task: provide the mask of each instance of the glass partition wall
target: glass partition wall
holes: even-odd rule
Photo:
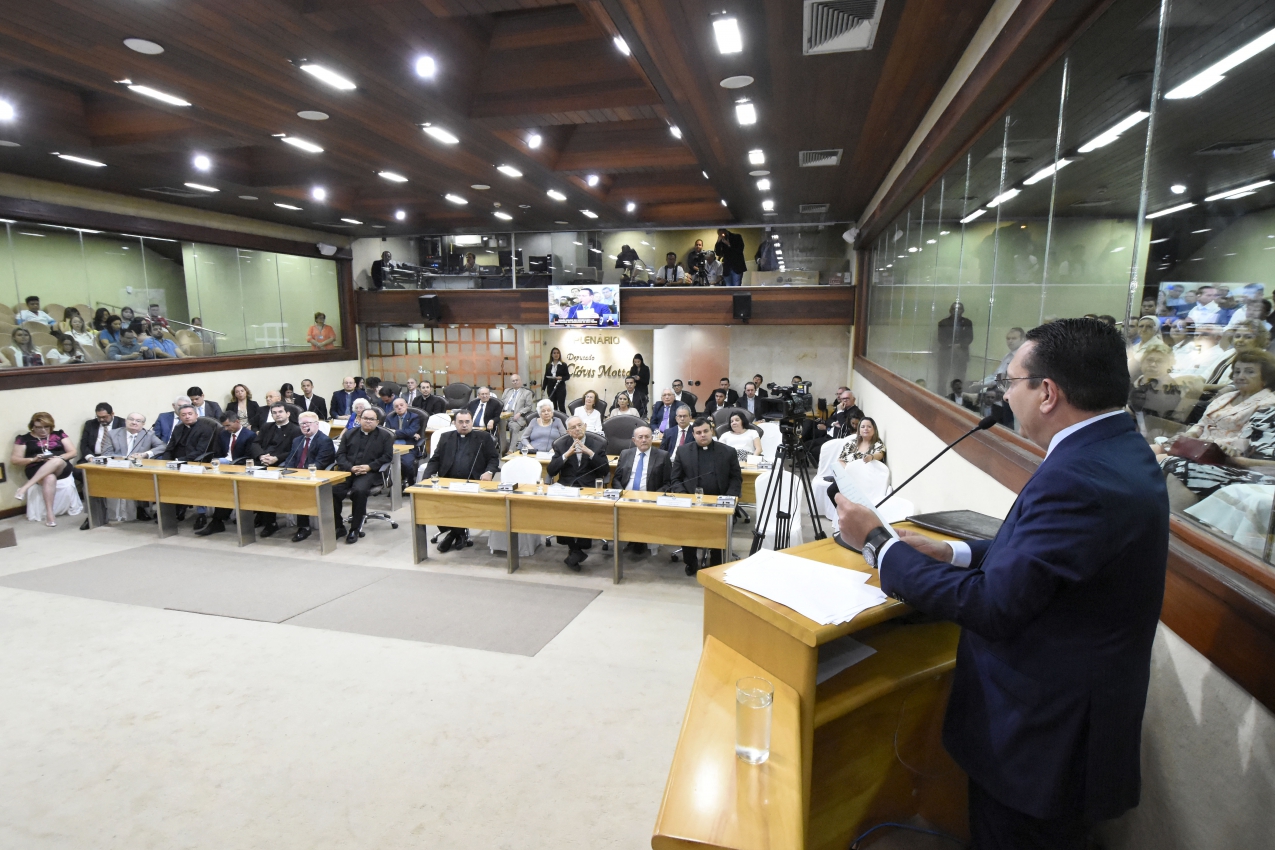
[[[866,247],[870,282],[867,357],[954,403],[1014,424],[994,382],[1027,328],[1062,317],[1093,316],[1121,327],[1129,342],[1129,367],[1135,383],[1128,407],[1142,432],[1162,455],[1174,510],[1271,562],[1275,456],[1275,369],[1269,319],[1275,276],[1275,99],[1275,6],[1255,0],[1220,0],[1203,13],[1195,5],[1119,0],[936,181]],[[1217,444],[1230,459],[1225,465],[1188,462],[1174,442],[1181,433]]]

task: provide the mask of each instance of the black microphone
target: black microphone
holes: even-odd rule
[[[998,421],[994,415],[987,415],[975,427],[948,445],[927,463],[879,502],[876,506],[878,508],[887,501],[948,451],[974,433],[991,428]]]

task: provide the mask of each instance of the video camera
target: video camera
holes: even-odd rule
[[[795,421],[803,418],[813,410],[812,382],[805,381],[782,387],[772,382],[766,385],[771,394],[770,398],[758,399],[758,418],[773,421]]]

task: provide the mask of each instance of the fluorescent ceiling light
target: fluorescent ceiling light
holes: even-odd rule
[[[573,244],[577,246],[583,246],[583,242],[575,241],[573,239]]]
[[[311,195],[313,199],[320,202],[326,200],[327,194],[326,190],[322,187],[317,186],[312,188]]]
[[[682,131],[675,124],[670,127],[670,132],[675,138],[680,140],[682,137]]]
[[[1252,193],[1258,189],[1271,185],[1274,181],[1268,179],[1241,187],[1233,189],[1206,197],[1204,201],[1209,202],[1217,200],[1234,198],[1242,194]]]
[[[1106,131],[1078,148],[1078,153],[1086,153],[1110,144],[1118,139],[1123,132],[1149,117],[1149,112],[1139,110],[1128,116]]]
[[[750,125],[756,123],[757,117],[756,110],[754,104],[750,102],[737,103],[735,108],[738,122],[741,125]]]
[[[511,177],[518,178],[522,177],[523,173],[515,167],[508,165],[497,166],[497,170],[506,175]]]
[[[1012,188],[1007,191],[993,198],[987,205],[988,208],[994,208],[1007,201],[1008,201],[1021,194],[1021,190],[1016,188]]]
[[[566,196],[562,193],[553,189],[549,189],[546,194],[553,199],[557,201],[566,201]]]
[[[1182,184],[1175,184],[1170,187],[1171,192],[1175,194],[1182,194],[1187,191],[1187,187]]]
[[[187,182],[183,184],[187,187],[201,191],[212,193],[220,191],[218,188],[191,182]]]
[[[205,155],[199,154],[193,157],[192,164],[197,170],[204,171],[210,170],[211,166],[211,159]]]
[[[405,220],[406,216],[405,211],[401,210],[397,210],[394,215],[396,220],[401,221]]]
[[[526,143],[529,148],[535,149],[541,146],[542,141],[542,137],[540,134],[532,132],[526,139]]]
[[[461,246],[474,246],[482,244],[482,236],[478,235],[458,235],[453,240],[454,244]]]
[[[722,198],[720,202],[723,207],[724,207],[728,206],[726,200]]]
[[[1196,205],[1193,203],[1186,203],[1175,206],[1146,215],[1146,219],[1149,220],[1157,218],[1187,209]]]
[[[765,163],[765,155],[763,150],[759,149],[753,149],[755,150],[750,150],[748,155],[750,164],[757,165],[761,165]]]
[[[758,189],[762,191],[766,191],[770,190],[771,186],[771,181],[767,178],[757,180],[756,184]]]
[[[730,18],[719,18],[713,22],[714,33],[720,54],[730,54],[742,52],[742,38],[737,19],[731,16]]]
[[[762,201],[762,207],[764,211],[773,211],[774,207],[774,203],[773,199],[767,199]]]
[[[123,44],[131,50],[147,55],[158,55],[164,53],[164,48],[157,43],[149,40],[137,38],[127,38],[123,40]]]
[[[331,70],[323,66],[315,64],[304,64],[299,66],[301,70],[309,74],[322,82],[340,90],[353,90],[357,88],[353,82]]]
[[[943,230],[939,232],[940,237],[941,236],[943,235],[947,235],[951,232],[947,230]]]
[[[600,180],[599,176],[595,174],[591,174],[586,177],[586,182],[588,186],[593,187],[597,186]]]
[[[480,191],[485,191],[491,189],[490,185],[486,184],[471,184],[471,188]]]
[[[298,211],[302,209],[300,207],[284,203],[275,202],[274,206],[281,208],[289,210]]]
[[[636,210],[636,203],[631,201],[626,204],[626,211],[631,213]]]
[[[493,213],[496,218],[507,221],[512,219],[512,216],[508,214],[503,212],[498,211]]]
[[[585,216],[591,219],[596,219],[598,218],[597,214],[587,209],[583,209],[579,211]]]
[[[1265,50],[1275,43],[1275,28],[1265,33],[1184,82],[1163,96],[1167,99],[1184,99],[1197,96],[1222,81],[1226,72]]]
[[[459,205],[465,205],[469,202],[465,198],[451,193],[448,193],[443,197],[450,202]]]
[[[389,171],[380,171],[377,175],[391,182],[401,183],[408,182],[408,178],[400,174]]]
[[[433,57],[427,55],[417,58],[415,65],[415,70],[418,76],[425,78],[434,78],[436,71],[436,63]]]
[[[632,53],[624,38],[619,36],[615,36],[613,39],[613,43],[615,46],[623,55],[628,56]]]
[[[973,221],[986,213],[987,209],[980,208],[959,221],[962,225]]]
[[[772,234],[772,239],[776,241],[778,241],[780,238],[778,234]]]
[[[7,101],[0,100],[0,120],[7,121],[14,119],[16,113],[14,107]]]
[[[130,91],[161,101],[170,105],[188,107],[192,105],[191,103],[174,95],[169,94],[144,85],[128,85]]]
[[[459,142],[459,138],[447,131],[441,128],[428,125],[422,128],[425,133],[440,142],[451,145]]]
[[[1209,232],[1213,229],[1211,228],[1202,228],[1204,229],[1194,230],[1190,232],[1193,234],[1199,234]]]
[[[709,177],[706,171],[702,170],[702,174],[705,180],[709,179]]]
[[[325,150],[318,145],[303,139],[297,137],[285,136],[281,140],[285,143],[310,153],[321,153]]]
[[[72,155],[58,153],[55,155],[64,160],[71,161],[77,163],[94,167],[106,167],[105,163],[98,161]]]
[[[354,225],[360,225],[364,223],[359,220],[351,218],[341,218],[340,221],[348,223]]]
[[[1051,176],[1055,173],[1075,161],[1073,160],[1064,158],[1041,169],[1023,181],[1023,185],[1033,185]]]
[[[1162,237],[1162,238],[1150,241],[1149,244],[1157,244],[1168,241],[1170,237]]]

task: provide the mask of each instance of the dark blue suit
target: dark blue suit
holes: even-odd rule
[[[166,443],[171,438],[172,432],[175,426],[179,421],[176,416],[176,413],[170,410],[162,413],[158,415],[152,428],[155,434]]]
[[[675,443],[677,439],[679,428],[675,422],[669,428],[662,432],[660,448],[673,456],[676,450]],[[694,441],[692,425],[688,424],[685,436],[683,440],[683,445],[688,445]]]
[[[663,419],[665,406],[662,399],[656,401],[652,407],[650,425],[654,431],[661,431],[666,429],[659,428]],[[669,428],[676,428],[675,414],[677,406],[684,404],[675,401],[669,411]]]
[[[333,442],[321,428],[311,439],[304,465],[301,461],[301,452],[306,439],[304,434],[294,439],[289,453],[281,467],[288,469],[303,469],[312,464],[321,470],[330,466],[335,462],[336,452]],[[297,515],[298,528],[310,528],[310,515]],[[274,520],[274,515],[269,515],[270,522]]]
[[[1138,804],[1140,789],[1140,743],[1152,645],[1163,600],[1168,542],[1169,509],[1163,474],[1131,417],[1119,415],[1090,424],[1063,439],[1026,483],[994,541],[971,542],[972,562],[969,570],[940,563],[903,544],[893,544],[885,554],[880,573],[882,590],[922,611],[952,620],[962,627],[943,743],[957,762],[988,795],[1011,809],[1041,819],[1076,817],[1091,822],[1115,816]]]
[[[331,418],[335,419],[350,414],[353,401],[359,398],[368,398],[366,391],[360,387],[348,395],[344,389],[333,392],[328,408],[328,412]]]
[[[235,440],[234,452],[229,463],[242,465],[247,457],[256,457],[255,441],[257,436],[255,432],[246,427],[242,427],[234,436]],[[224,429],[219,435],[217,459],[222,459],[226,457],[232,435]]]

